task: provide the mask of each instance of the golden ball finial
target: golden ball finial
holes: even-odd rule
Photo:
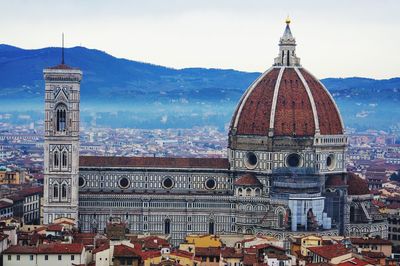
[[[287,23],[285,24],[290,24],[291,22],[290,18],[289,17],[288,15],[285,22]]]

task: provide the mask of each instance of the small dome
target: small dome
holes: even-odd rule
[[[234,184],[240,186],[255,186],[262,187],[262,185],[260,181],[259,181],[257,177],[250,173],[249,173],[242,175],[242,176],[235,180]]]

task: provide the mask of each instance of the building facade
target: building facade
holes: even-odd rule
[[[334,235],[343,234],[351,216],[347,201],[347,178],[345,159],[348,141],[339,111],[332,97],[321,82],[300,65],[300,60],[296,55],[296,43],[287,20],[284,33],[280,40],[279,53],[272,67],[265,72],[249,87],[240,100],[232,118],[229,133],[229,142],[227,158],[218,159],[204,158],[168,158],[79,156],[79,83],[83,73],[64,64],[44,70],[46,85],[45,192],[44,223],[51,223],[55,218],[64,216],[77,219],[81,231],[103,232],[112,217],[117,217],[124,222],[131,233],[153,233],[170,235],[173,244],[178,244],[188,234],[226,234],[239,233],[268,235],[283,239],[296,235],[318,234],[323,235]]]

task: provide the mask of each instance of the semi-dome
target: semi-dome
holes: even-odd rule
[[[237,107],[231,122],[230,135],[237,135],[284,136],[296,136],[305,137],[319,135],[342,135],[344,132],[344,126],[338,109],[332,97],[322,83],[309,72],[300,65],[300,60],[295,53],[295,48],[296,44],[289,26],[290,22],[288,20],[284,34],[280,40],[280,52],[273,66],[260,76],[247,90],[242,97]]]

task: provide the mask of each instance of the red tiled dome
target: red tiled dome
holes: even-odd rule
[[[257,177],[250,173],[248,173],[241,176],[237,179],[236,179],[234,183],[235,185],[244,186],[262,186],[262,184],[258,179]]]
[[[243,96],[237,107],[231,123],[231,134],[241,135],[282,136],[313,136],[318,132],[323,135],[332,135],[343,134],[343,126],[337,106],[329,93],[323,85],[318,80],[302,67],[295,67],[275,66],[266,72],[250,86]]]

